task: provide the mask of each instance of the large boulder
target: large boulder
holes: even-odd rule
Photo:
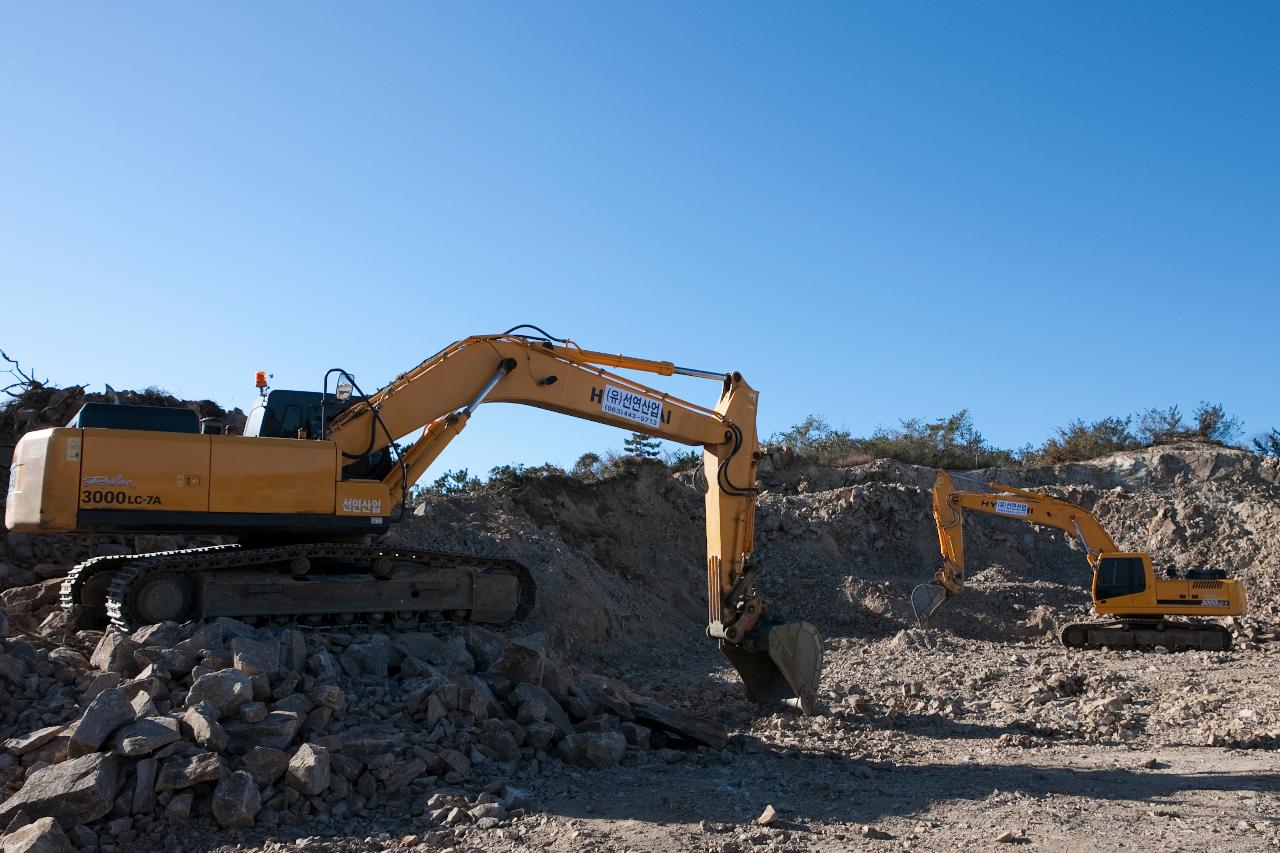
[[[98,820],[110,811],[117,793],[120,759],[111,753],[94,753],[39,769],[29,776],[20,790],[0,805],[0,825],[6,825],[21,810],[32,816],[51,817],[64,827]]]
[[[119,688],[109,688],[96,695],[87,707],[70,735],[70,741],[67,745],[68,757],[77,758],[98,750],[117,728],[133,723],[133,705]]]
[[[44,817],[5,836],[0,842],[3,846],[4,853],[75,853],[75,848],[56,821],[50,817]]]

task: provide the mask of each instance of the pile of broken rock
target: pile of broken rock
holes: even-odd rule
[[[179,847],[183,830],[204,825],[323,832],[353,821],[487,829],[502,826],[531,807],[527,792],[510,783],[557,772],[562,763],[600,769],[635,760],[641,750],[725,746],[725,731],[633,694],[624,684],[559,662],[535,636],[512,640],[478,626],[446,626],[444,633],[412,632],[384,633],[254,626],[224,618],[203,624],[147,626],[131,634],[73,630],[53,617],[39,629],[7,638],[0,656],[0,737],[6,737],[0,768],[0,824],[6,849],[33,849],[34,838],[57,849],[117,850],[138,840]]]

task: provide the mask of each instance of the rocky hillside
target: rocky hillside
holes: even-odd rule
[[[393,534],[403,542],[515,556],[535,570],[541,592],[536,624],[562,649],[586,657],[678,650],[699,634],[704,614],[702,499],[691,476],[673,476],[659,463],[635,462],[619,475],[596,482],[542,475],[467,496],[431,497]],[[891,635],[914,623],[908,599],[912,586],[929,579],[941,564],[928,496],[936,471],[882,459],[846,469],[817,466],[784,451],[774,451],[763,465],[755,558],[763,568],[761,585],[778,616],[812,621],[826,635]],[[1126,452],[1088,462],[1044,468],[974,471],[965,475],[1040,490],[1083,505],[1098,516],[1122,548],[1149,551],[1159,568],[1222,568],[1249,585],[1253,615],[1269,623],[1275,621],[1277,585],[1280,581],[1280,460],[1238,450],[1189,444]],[[965,527],[971,589],[938,618],[938,629],[995,639],[1043,632],[1045,621],[1087,612],[1089,571],[1077,542],[1054,529],[1036,529],[1016,521],[970,514]]]

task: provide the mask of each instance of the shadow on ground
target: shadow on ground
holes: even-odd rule
[[[981,801],[996,792],[1039,798],[1049,795],[1153,803],[1175,799],[1184,792],[1280,792],[1280,774],[1273,772],[1177,772],[1177,762],[1168,770],[1091,769],[1017,764],[928,764],[885,767],[845,756],[776,752],[741,756],[719,767],[674,766],[641,774],[620,770],[598,775],[576,793],[541,805],[550,813],[579,818],[612,818],[671,823],[707,821],[740,823],[754,818],[765,804],[772,804],[790,821],[870,823],[887,816],[908,816],[922,813],[942,802],[956,800]]]

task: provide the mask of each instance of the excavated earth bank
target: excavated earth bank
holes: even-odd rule
[[[464,496],[431,496],[390,534],[398,543],[512,556],[534,570],[540,601],[528,624],[501,633],[472,628],[408,634],[255,628],[234,622],[146,630],[129,637],[74,631],[52,607],[59,577],[86,554],[184,544],[166,539],[5,537],[0,546],[0,589],[8,624],[0,661],[0,825],[6,850],[246,849],[377,850],[675,850],[990,849],[1006,842],[1044,850],[1268,850],[1280,846],[1280,797],[1275,748],[1280,739],[1280,692],[1274,677],[1280,625],[1280,470],[1276,461],[1236,450],[1189,445],[1154,448],[1056,468],[976,472],[971,475],[1045,490],[1093,509],[1123,548],[1149,551],[1160,566],[1224,568],[1249,584],[1251,615],[1232,625],[1237,647],[1228,653],[1067,652],[1055,642],[1056,626],[1088,614],[1087,568],[1077,545],[1059,533],[987,516],[966,521],[971,588],[926,629],[914,627],[907,596],[939,563],[927,498],[934,471],[884,460],[848,468],[819,467],[780,449],[769,453],[763,472],[756,555],[774,614],[815,623],[827,641],[821,712],[812,718],[757,712],[702,632],[705,601],[701,494],[693,477],[640,461],[598,482],[530,476]]]

